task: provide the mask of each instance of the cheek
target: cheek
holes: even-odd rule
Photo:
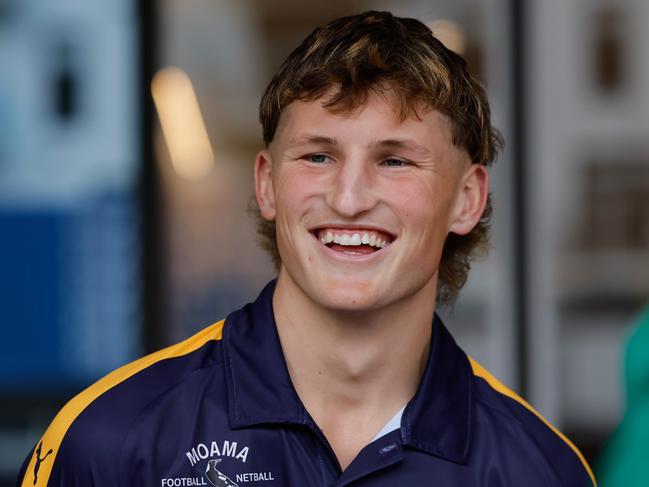
[[[389,191],[383,191],[383,196],[398,213],[406,226],[412,225],[419,226],[423,223],[434,219],[437,211],[435,193],[429,184],[423,184],[416,179],[405,184],[394,185]]]
[[[398,191],[392,191],[390,198],[393,208],[398,209],[398,214],[404,228],[411,236],[415,245],[424,248],[441,247],[448,231],[450,204],[450,192],[444,190],[443,185],[436,185],[417,179],[401,186]]]
[[[301,230],[306,223],[305,219],[309,214],[311,209],[315,207],[315,194],[313,182],[301,177],[298,171],[286,174],[276,182],[275,201],[276,219],[275,217],[278,243],[280,250],[284,249],[285,251],[296,246],[298,240],[304,236]]]
[[[308,202],[312,197],[313,192],[309,190],[309,186],[296,182],[292,182],[282,186],[276,194],[276,210],[278,214],[288,218],[294,218],[303,212]]]
[[[303,212],[313,200],[319,196],[322,191],[326,186],[323,175],[315,174],[307,168],[299,167],[286,167],[278,176],[274,183],[276,201],[278,213],[282,212],[293,216],[297,213]]]

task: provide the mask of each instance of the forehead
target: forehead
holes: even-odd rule
[[[326,95],[312,101],[295,101],[288,105],[282,112],[272,144],[282,145],[299,140],[305,134],[322,136],[350,142],[370,141],[374,139],[415,139],[420,143],[431,147],[452,146],[452,123],[448,117],[437,110],[431,108],[422,103],[414,107],[405,117],[401,114],[397,102],[388,94],[378,94],[370,91],[365,102],[350,110],[341,110],[325,106],[330,97]]]

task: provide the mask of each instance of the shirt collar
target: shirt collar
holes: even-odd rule
[[[223,333],[223,352],[228,400],[230,426],[235,429],[261,424],[280,423],[308,424],[309,417],[294,388],[290,378],[275,325],[272,303],[275,281],[271,281],[262,291],[256,301],[229,315]],[[467,357],[457,345],[436,314],[433,322],[432,345],[426,368],[419,389],[407,406],[402,418],[401,435],[404,444],[458,463],[466,463],[470,452],[473,409],[471,370]]]
[[[417,392],[406,408],[402,421],[402,437],[405,444],[464,465],[468,460],[471,446],[473,413],[473,384],[471,367],[467,357],[454,340],[439,317],[435,315],[433,322],[431,350],[423,377]]]
[[[229,419],[231,428],[237,428],[266,423],[293,423],[306,424],[307,414],[292,384],[283,354],[276,327],[272,306],[272,299],[276,281],[271,281],[262,291],[256,300],[228,316],[223,331],[223,353],[228,394]]]

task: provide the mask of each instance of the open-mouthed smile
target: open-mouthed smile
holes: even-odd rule
[[[348,228],[324,227],[311,231],[314,235],[322,244],[335,251],[353,255],[364,255],[371,254],[390,245],[394,241],[395,237],[386,232],[374,229],[360,228]]]

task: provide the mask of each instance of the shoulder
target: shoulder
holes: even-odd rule
[[[24,468],[23,486],[43,486],[120,485],[119,474],[122,446],[132,424],[152,402],[156,401],[189,380],[197,371],[219,365],[221,354],[216,351],[220,343],[224,320],[208,327],[186,340],[130,363],[110,373],[83,391],[68,402],[56,416],[35,448]]]
[[[545,485],[576,486],[578,485],[591,486],[596,484],[592,471],[582,454],[572,442],[522,398],[503,384],[473,359],[469,358],[475,386],[476,422],[476,441],[483,442],[487,436],[490,442],[497,441],[499,450],[507,450],[509,473],[514,477],[530,478],[531,470],[537,470],[539,477],[547,479]]]

